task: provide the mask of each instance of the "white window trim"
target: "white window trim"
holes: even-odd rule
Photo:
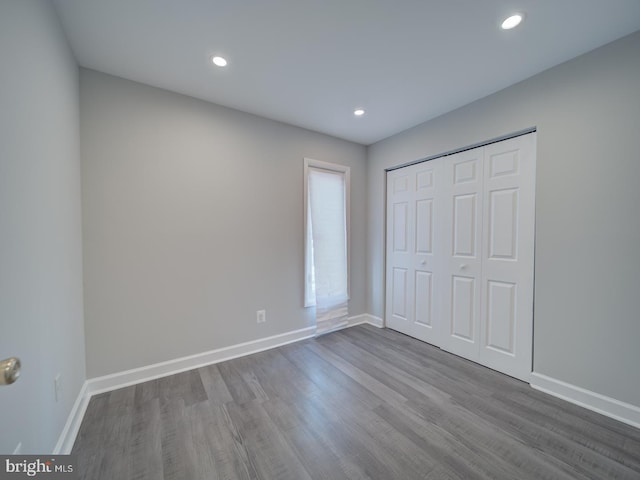
[[[308,298],[308,280],[310,273],[310,259],[308,253],[309,246],[308,243],[307,224],[308,220],[308,179],[309,169],[312,168],[335,172],[343,173],[345,178],[345,210],[347,253],[347,279],[348,277],[347,292],[348,298],[350,298],[350,291],[351,275],[350,266],[351,262],[350,233],[350,167],[342,165],[311,159],[312,158],[304,158],[304,224],[303,224],[304,238],[304,307],[310,307],[315,306],[315,299],[312,300]]]

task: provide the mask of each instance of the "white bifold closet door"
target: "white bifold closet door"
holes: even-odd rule
[[[406,334],[433,344],[439,344],[440,333],[438,303],[441,293],[441,286],[435,281],[441,274],[441,264],[438,257],[442,254],[443,241],[437,226],[442,216],[442,199],[440,193],[443,181],[442,158],[393,171],[389,173],[387,188],[388,192],[387,213],[388,234],[387,243],[387,292],[386,323],[389,327]]]
[[[387,289],[386,322],[389,327],[433,344],[451,352],[526,381],[529,380],[532,364],[535,159],[535,132],[390,172],[387,178]],[[429,188],[424,188],[425,171],[432,180]]]
[[[535,168],[536,152],[535,133],[484,146],[485,153],[484,180],[482,286],[480,349],[480,363],[528,382],[532,369],[535,217]]]
[[[467,358],[476,360],[480,335],[482,266],[482,227],[484,147],[455,154],[448,157],[444,165],[445,188],[443,190],[443,203],[450,220],[441,233],[444,237],[444,276],[440,278],[442,285],[442,306],[440,319],[443,323],[444,331],[439,346]]]

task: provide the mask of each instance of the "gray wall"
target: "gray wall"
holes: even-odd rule
[[[44,453],[52,451],[85,378],[83,319],[79,137],[78,70],[52,8],[49,2],[30,0],[0,0],[0,359],[16,354],[23,362],[22,376],[13,386],[0,388],[0,410],[2,417],[0,431],[0,453],[12,453],[20,441],[23,453]],[[61,373],[62,393],[59,403],[54,400],[54,376]]]
[[[530,127],[537,127],[537,152],[534,371],[640,407],[640,347],[640,213],[640,33],[636,33],[469,105],[373,145],[368,149],[368,299],[367,310],[374,315],[384,316],[384,169]]]
[[[358,145],[97,72],[81,69],[81,117],[87,370],[90,378],[311,326],[310,310],[303,308],[303,157],[352,166],[351,316],[365,313],[366,149]],[[267,309],[267,323],[256,325],[257,309]]]

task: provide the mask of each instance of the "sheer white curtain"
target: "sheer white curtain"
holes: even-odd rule
[[[312,167],[307,168],[307,249],[306,256],[307,278],[305,292],[305,305],[316,307],[316,336],[347,325],[348,312],[348,279],[347,202],[347,185],[348,177],[346,172]]]

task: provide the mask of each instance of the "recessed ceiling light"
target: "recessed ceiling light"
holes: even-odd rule
[[[522,21],[524,17],[523,14],[514,14],[505,19],[502,23],[501,26],[502,29],[506,30],[514,28],[519,25]]]
[[[355,109],[354,112],[353,112],[355,116],[361,116],[365,114],[365,111],[366,110],[358,108],[360,109]]]
[[[227,61],[224,57],[218,56],[213,56],[212,58],[212,62],[217,66],[221,67],[225,67],[227,65]]]

